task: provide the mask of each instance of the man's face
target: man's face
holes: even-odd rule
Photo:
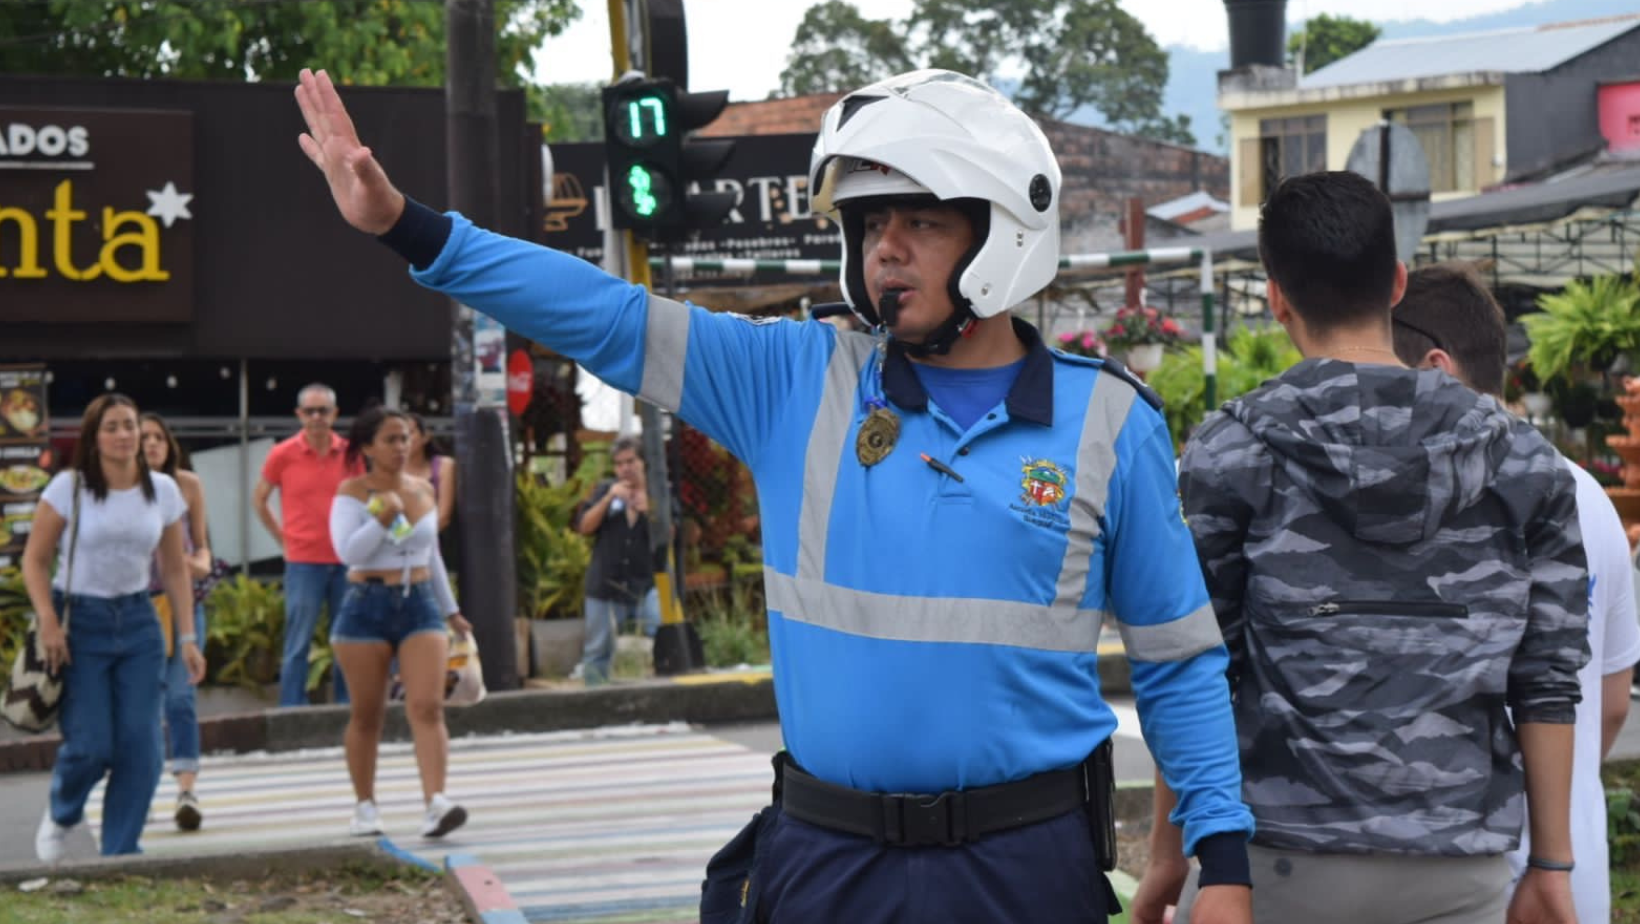
[[[612,458],[616,478],[621,481],[633,486],[638,486],[642,484],[645,472],[643,461],[634,450],[623,450],[616,453]]]
[[[296,412],[304,430],[310,434],[324,434],[329,432],[334,422],[337,410],[332,394],[328,391],[315,389],[303,392],[300,396]]]
[[[900,312],[890,331],[896,338],[916,342],[932,332],[955,311],[947,285],[954,268],[974,243],[974,232],[968,217],[955,206],[931,203],[924,205],[891,204],[865,211],[861,250],[865,285],[874,308],[878,307],[884,291],[900,290]]]

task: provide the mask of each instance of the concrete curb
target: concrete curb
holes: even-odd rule
[[[98,858],[47,865],[37,863],[0,865],[0,885],[8,885],[36,877],[99,879],[125,875],[154,878],[261,879],[273,874],[330,872],[344,866],[363,866],[381,869],[397,869],[405,864],[401,858],[373,841],[351,841],[265,851],[191,855],[136,855]]]
[[[526,919],[497,876],[474,856],[466,854],[449,854],[445,859],[446,880],[463,905],[472,924],[526,924]]]
[[[254,852],[212,853],[184,856],[139,855],[90,859],[56,864],[12,864],[0,866],[0,888],[43,876],[58,879],[100,880],[121,876],[138,876],[152,879],[259,880],[276,873],[284,875],[333,872],[343,868],[363,867],[388,873],[409,865],[441,873],[447,887],[457,896],[472,924],[525,924],[526,920],[494,872],[467,853],[447,855],[443,869],[403,850],[384,837],[371,841],[353,839],[332,844]]]
[[[610,685],[593,689],[512,691],[490,694],[483,703],[446,710],[446,722],[452,737],[481,734],[544,732],[636,723],[657,724],[678,721],[696,724],[720,724],[776,720],[777,716],[772,678],[766,673],[711,675]],[[348,707],[329,705],[200,717],[203,753],[277,752],[339,745],[348,720]],[[0,773],[50,770],[61,737],[51,734],[0,741]],[[386,742],[411,740],[401,703],[390,705],[384,735]]]
[[[557,731],[636,723],[657,724],[678,721],[703,725],[769,721],[778,719],[772,676],[767,671],[696,675],[617,684],[591,689],[544,690],[534,689],[493,693],[480,704],[446,710],[446,723],[452,736]],[[207,753],[275,752],[339,745],[349,717],[347,706],[323,705],[200,717],[202,752]],[[54,734],[0,740],[0,773],[50,770],[61,738]],[[1105,695],[1131,694],[1129,663],[1118,647],[1098,654],[1098,670]],[[384,741],[410,741],[401,703],[389,706]]]

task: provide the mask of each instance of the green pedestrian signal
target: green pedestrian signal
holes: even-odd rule
[[[649,170],[642,165],[634,164],[629,171],[628,180],[635,211],[641,217],[650,218],[654,217],[658,204],[652,190],[652,176]]]
[[[616,229],[630,229],[651,242],[679,240],[692,230],[720,225],[739,200],[736,192],[711,190],[717,185],[717,175],[735,145],[728,139],[694,140],[685,135],[713,121],[727,103],[727,92],[691,93],[676,87],[670,80],[635,77],[603,89],[606,163],[611,184],[612,224]]]

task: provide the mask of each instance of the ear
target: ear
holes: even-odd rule
[[[1274,278],[1267,278],[1266,285],[1266,293],[1268,305],[1275,320],[1284,327],[1289,327],[1293,316],[1293,311],[1279,285]]]
[[[1400,303],[1406,291],[1408,280],[1408,271],[1405,263],[1398,260],[1396,264],[1395,280],[1391,295],[1390,306],[1392,308]]]
[[[1447,352],[1438,348],[1432,348],[1425,355],[1419,364],[1419,368],[1435,368],[1461,381],[1466,381],[1461,374],[1457,364]]]

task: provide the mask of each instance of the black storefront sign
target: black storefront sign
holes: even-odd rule
[[[46,393],[46,371],[42,364],[0,366],[0,567],[16,565],[25,546],[37,501],[55,467],[50,451]]]
[[[121,325],[189,323],[194,314],[194,170],[193,115],[186,111],[0,107],[0,300],[7,324],[29,323]]]
[[[840,231],[834,222],[810,212],[806,173],[815,136],[811,134],[738,136],[735,149],[720,174],[715,190],[731,190],[741,194],[741,201],[722,227],[700,232],[697,239],[673,246],[676,255],[705,259],[836,260],[840,251]],[[604,182],[603,144],[552,145],[554,175],[540,239],[550,246],[598,263],[603,257],[602,234],[608,218],[600,210],[598,193]],[[680,284],[700,283],[761,285],[797,281],[829,281],[829,277],[772,273],[716,279],[715,274],[698,273]]]
[[[230,358],[261,360],[448,361],[452,312],[448,298],[414,284],[402,258],[351,228],[339,216],[322,178],[296,145],[303,126],[289,85],[0,75],[0,163],[0,285],[0,359],[35,360]],[[437,210],[446,208],[445,98],[440,88],[346,87],[341,91],[360,135],[371,145],[398,187]],[[501,233],[529,237],[540,224],[540,132],[526,123],[522,91],[497,91],[497,207],[491,226]],[[57,267],[57,231],[71,237],[71,268],[83,272],[100,263],[106,235],[146,234],[144,221],[157,222],[157,265],[170,279],[117,282],[106,270],[95,279],[71,279]],[[18,274],[25,226],[29,226],[42,274]],[[134,239],[111,252],[123,272],[131,271],[145,252]],[[72,194],[65,212],[56,202],[64,181]]]

